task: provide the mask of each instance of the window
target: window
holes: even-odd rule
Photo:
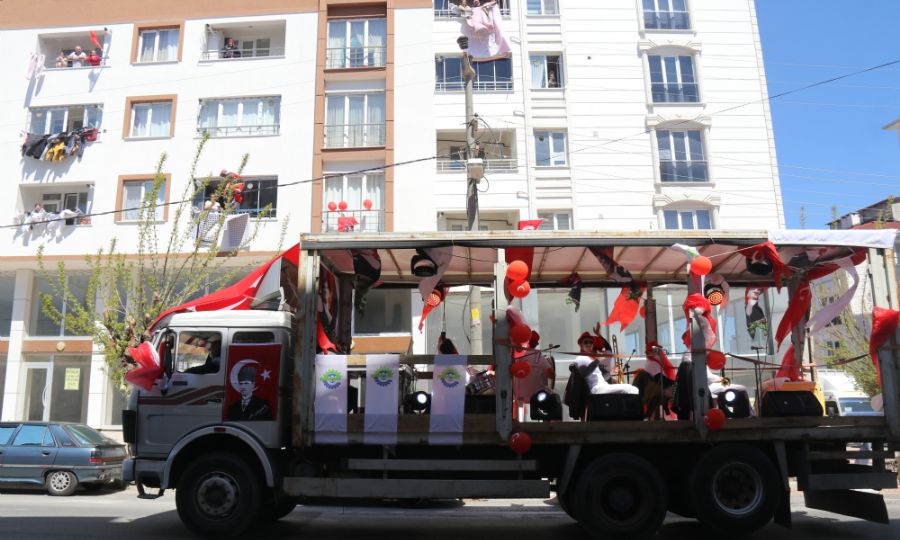
[[[696,82],[693,58],[689,56],[673,56],[649,55],[652,101],[656,103],[699,102],[699,90]]]
[[[379,288],[370,290],[366,295],[366,306],[364,314],[360,315],[358,310],[353,311],[353,334],[408,333],[412,332],[412,309],[411,302],[412,298],[408,290],[402,289],[387,289]]]
[[[558,15],[559,11],[558,6],[558,0],[527,0],[527,15]]]
[[[265,215],[266,218],[277,217],[278,181],[277,177],[243,177],[244,188],[243,192],[243,202],[235,209],[235,213],[249,213],[251,217],[258,217],[267,206],[272,205]],[[221,181],[212,181],[207,184],[202,192],[198,190],[193,201],[193,207],[200,209],[204,208],[205,202],[221,187]],[[220,205],[224,205],[224,200],[220,200]]]
[[[15,285],[15,274],[11,272],[7,273],[0,273],[0,337],[10,337]],[[0,371],[0,392],[2,392],[2,383],[4,372]],[[4,364],[0,363],[0,368],[6,367]],[[3,362],[4,358],[0,356],[0,361]]]
[[[434,0],[434,11],[435,17],[453,17],[455,14],[453,7],[459,5],[462,0]],[[501,14],[508,17],[510,14],[509,0],[497,0],[497,4],[499,5]]]
[[[236,332],[232,338],[232,344],[261,344],[276,343],[274,332],[246,331],[241,332]]]
[[[384,230],[384,173],[376,173],[333,175],[325,175],[324,205],[327,209],[330,203],[347,202],[347,211],[327,211],[323,213],[325,222],[323,229],[327,232],[346,230],[348,223],[355,232],[379,232]],[[340,218],[352,218],[356,219],[356,223],[350,223]],[[365,200],[371,201],[371,208],[366,209]]]
[[[534,131],[536,155],[536,164],[538,167],[567,166],[566,133],[561,131]]]
[[[126,131],[131,138],[169,137],[174,135],[174,125],[172,121],[174,110],[174,99],[154,101],[133,101],[129,98],[129,105],[126,116],[127,126]]]
[[[338,148],[384,146],[385,142],[385,94],[380,92],[371,94],[329,95],[326,99],[325,139],[325,148]]]
[[[704,155],[702,132],[698,131],[685,131],[657,130],[657,139],[659,154],[661,181],[666,182],[705,182],[709,181],[706,161]]]
[[[643,0],[644,25],[646,29],[674,29],[683,30],[690,29],[690,23],[686,4],[686,0]]]
[[[663,213],[665,228],[669,230],[675,230],[680,229],[684,230],[707,229],[712,229],[711,215],[709,210],[703,209],[695,210],[665,210]]]
[[[0,396],[5,395],[5,384],[7,365],[6,355],[0,355]],[[0,445],[5,444],[4,436],[3,427],[0,427]],[[3,399],[0,399],[0,418],[2,418],[3,407],[2,403]]]
[[[543,220],[538,229],[541,230],[572,230],[570,211],[548,211],[546,212],[538,212],[538,218]]]
[[[533,89],[544,88],[564,88],[564,83],[561,58],[559,55],[531,55],[530,60],[532,72],[531,86]]]
[[[72,105],[71,106],[30,108],[29,132],[36,134],[53,134],[78,130],[91,127],[96,128],[100,126],[102,115],[102,105]]]
[[[180,27],[170,28],[140,29],[139,34],[137,52],[136,63],[146,63],[175,61],[179,60],[179,43]]]
[[[179,332],[177,348],[175,355],[175,370],[181,373],[215,373],[219,371],[222,351],[222,335],[217,332],[190,332]]]
[[[213,137],[248,136],[275,135],[279,133],[280,115],[280,97],[276,96],[264,97],[231,98],[225,99],[201,99],[198,123],[198,135],[208,134]]]
[[[90,275],[77,272],[73,272],[66,276],[66,284],[69,291],[74,296],[74,300],[61,298],[56,292],[59,284],[55,276],[51,278],[52,282],[42,277],[35,277],[30,316],[29,335],[35,337],[56,337],[81,335],[66,326],[65,316],[78,305],[83,305],[87,297]],[[52,305],[62,317],[58,322],[54,320],[43,311],[43,295],[50,295]]]
[[[326,69],[373,67],[384,67],[386,59],[386,19],[349,19],[347,20],[331,20],[328,25],[328,37]]]
[[[17,434],[12,445],[17,447],[24,446],[45,446],[50,447],[55,446],[52,436],[46,426],[32,425],[23,425]]]
[[[509,91],[513,90],[512,67],[512,60],[507,58],[485,62],[478,62],[473,65],[476,72],[476,78],[473,84],[474,91]],[[462,77],[462,58],[457,56],[438,56],[435,61],[436,71],[436,83],[435,90],[440,91],[460,91],[465,89],[465,83]]]
[[[0,426],[0,445],[6,445],[9,441],[15,431],[18,426]]]
[[[157,183],[153,178],[140,178],[120,177],[121,191],[119,221],[124,222],[133,222],[141,219],[142,209],[150,216],[151,208],[156,221],[164,221],[167,215],[165,203],[167,199],[167,192],[168,174]]]

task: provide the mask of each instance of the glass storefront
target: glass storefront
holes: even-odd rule
[[[52,421],[85,422],[87,418],[88,395],[90,376],[90,356],[35,355],[27,357],[23,363],[22,378],[24,383],[25,419],[36,421]]]

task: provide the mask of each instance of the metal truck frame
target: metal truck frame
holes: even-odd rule
[[[805,235],[718,231],[585,232],[498,231],[457,233],[318,234],[301,236],[296,297],[301,301],[293,310],[175,313],[155,332],[153,344],[159,352],[165,373],[150,390],[134,388],[122,424],[134,458],[126,464],[126,478],[136,482],[141,498],[156,498],[175,488],[178,512],[187,527],[202,535],[238,535],[260,519],[279,519],[305,497],[397,499],[547,497],[555,492],[561,507],[595,538],[647,538],[656,532],[668,511],[695,518],[708,527],[722,531],[752,532],[772,521],[790,526],[789,479],[795,478],[810,507],[887,523],[887,512],[881,494],[856,490],[896,488],[897,476],[884,468],[900,441],[900,333],[879,352],[885,416],[861,417],[754,417],[729,419],[721,430],[710,430],[703,421],[709,405],[706,371],[707,354],[699,325],[693,324],[692,420],[675,421],[519,422],[512,417],[511,353],[505,313],[509,306],[505,295],[506,249],[534,248],[531,287],[560,287],[559,280],[577,271],[586,287],[622,287],[591,254],[591,248],[611,248],[614,260],[647,286],[685,282],[695,292],[701,283],[689,275],[683,255],[670,248],[675,243],[691,246],[715,261],[714,269],[733,285],[773,286],[773,277],[748,273],[742,249],[774,240],[778,250],[814,246],[826,261],[853,251],[865,252],[875,305],[898,309],[890,233],[846,231]],[[326,274],[336,290],[332,341],[342,350],[350,351],[355,272],[351,250],[377,250],[382,263],[380,286],[414,289],[419,283],[408,262],[421,250],[452,247],[453,256],[441,280],[446,286],[482,285],[494,320],[491,354],[467,357],[468,364],[496,366],[495,413],[466,414],[459,445],[430,444],[428,414],[398,414],[395,445],[365,444],[365,413],[345,413],[346,438],[338,444],[317,438],[316,400],[319,292]],[[260,421],[225,420],[229,386],[237,382],[224,371],[189,377],[178,368],[189,332],[221,334],[223,352],[246,343],[275,345],[280,366],[275,419]],[[400,364],[418,371],[420,381],[430,379],[434,355],[400,355]],[[522,454],[510,449],[510,435],[527,432],[532,444]],[[364,370],[370,355],[349,353],[348,370]],[[653,297],[649,297],[646,314],[648,341],[656,329]],[[849,453],[848,444],[868,443],[873,450]],[[805,335],[795,329],[792,342],[802,346]],[[871,467],[849,463],[856,458],[872,459]]]

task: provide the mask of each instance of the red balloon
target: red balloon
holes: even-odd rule
[[[528,281],[521,281],[519,282],[511,282],[508,287],[508,291],[510,295],[516,298],[523,298],[529,295],[531,291],[530,285]]]
[[[366,199],[363,201],[363,205],[366,210],[371,210],[373,203],[371,199]]]
[[[342,211],[346,210],[348,207],[348,205],[346,201],[340,201],[338,205],[338,208]]]
[[[709,409],[704,418],[704,423],[709,430],[716,431],[723,428],[726,420],[725,413],[719,409]]]
[[[522,324],[520,325],[516,325],[511,327],[509,331],[509,336],[512,342],[519,344],[526,343],[530,340],[532,329],[526,324]]]
[[[707,353],[707,366],[711,369],[716,370],[720,370],[724,368],[727,361],[726,356],[722,352],[714,350],[708,350]]]
[[[690,273],[697,276],[704,276],[710,273],[712,269],[712,263],[710,259],[704,256],[700,256],[693,258],[690,264]]]
[[[517,360],[511,364],[510,371],[512,376],[519,379],[523,379],[529,376],[531,372],[531,367],[529,363],[521,360]]]
[[[523,260],[513,260],[507,267],[506,275],[511,281],[516,282],[524,281],[528,277],[529,271],[528,265]]]
[[[529,451],[532,445],[532,439],[526,432],[515,432],[510,435],[508,442],[511,449],[518,454],[523,454]]]
[[[331,210],[332,212],[337,210],[337,205],[335,202],[331,201],[327,203],[327,206],[330,212]]]

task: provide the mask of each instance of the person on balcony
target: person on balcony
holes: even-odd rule
[[[93,49],[87,57],[87,62],[93,67],[100,66],[102,62],[102,57],[99,53],[99,49]]]
[[[56,59],[55,68],[62,68],[69,67],[69,63],[64,50],[60,50],[60,52]]]
[[[236,41],[234,38],[226,38],[226,42],[222,54],[222,58],[241,58],[241,51],[238,49]]]
[[[72,53],[68,54],[68,58],[71,67],[83,67],[87,59],[87,55],[83,51],[80,46],[76,46]]]

